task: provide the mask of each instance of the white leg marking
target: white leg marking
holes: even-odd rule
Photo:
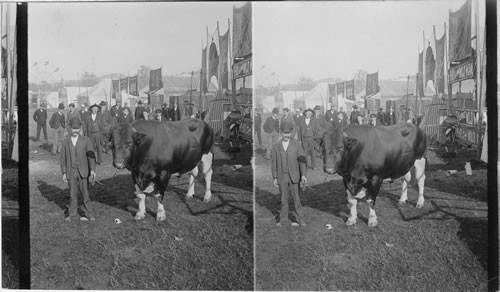
[[[195,192],[195,188],[194,187],[195,183],[195,179],[198,174],[198,164],[191,172],[189,176],[189,186],[188,191],[186,194],[186,199],[192,199],[193,196]]]
[[[212,167],[213,157],[213,153],[209,153],[202,156],[202,162],[203,168],[202,168],[205,179],[206,185],[206,189],[203,202],[210,202],[212,194],[211,191],[211,181],[213,172]]]
[[[138,210],[134,218],[136,220],[141,220],[145,218],[145,200],[146,196],[140,189],[136,184],[135,186],[136,191],[135,193],[138,199],[139,199]]]
[[[424,191],[425,177],[426,179],[425,172],[425,160],[426,159],[422,158],[420,159],[415,161],[416,177],[418,185],[418,188],[419,194],[416,206],[418,208],[422,208],[424,205]]]
[[[163,205],[161,201],[161,196],[160,194],[156,194],[155,196],[157,199],[158,207],[156,219],[158,221],[165,221],[166,219],[166,213]]]
[[[376,213],[373,206],[373,200],[367,200],[367,202],[369,209],[369,213],[368,226],[370,227],[374,227],[378,224],[377,219]]]
[[[411,169],[403,178],[402,189],[402,193],[399,202],[399,204],[405,204],[407,200],[407,197],[408,185],[411,180]]]
[[[365,197],[366,195],[366,190],[367,189],[363,188],[358,192],[358,194],[353,197],[360,199],[361,199]]]
[[[346,223],[348,226],[356,224],[357,218],[357,200],[353,197],[352,196],[350,191],[348,189],[347,192],[347,199],[350,205],[350,215]]]

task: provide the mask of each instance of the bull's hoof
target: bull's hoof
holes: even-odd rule
[[[371,227],[376,227],[378,223],[377,220],[377,218],[369,218],[368,221],[368,226]]]
[[[185,196],[186,201],[187,200],[189,200],[193,199],[193,195],[195,194],[191,194],[187,193]]]
[[[166,220],[166,215],[164,214],[157,214],[156,219],[158,222],[161,222]]]
[[[355,217],[349,217],[346,222],[346,223],[347,226],[351,226],[355,224],[356,224],[357,218]]]
[[[212,195],[211,192],[207,192],[204,197],[203,202],[206,203],[210,202],[211,200]]]
[[[137,213],[134,218],[136,220],[141,220],[145,218],[145,214],[144,213],[140,214],[142,213]]]
[[[423,201],[418,201],[416,205],[416,208],[423,208],[424,206],[424,201],[422,200]]]
[[[399,200],[398,203],[399,205],[403,205],[406,204],[406,200]]]

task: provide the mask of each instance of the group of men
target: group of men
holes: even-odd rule
[[[341,106],[338,112],[332,103],[324,115],[320,106],[304,110],[296,109],[295,114],[291,115],[288,108],[283,108],[283,114],[279,118],[279,108],[273,108],[271,116],[266,119],[262,128],[268,136],[269,142],[266,148],[266,159],[271,160],[271,167],[274,186],[279,187],[281,196],[281,209],[277,226],[289,223],[288,198],[290,194],[293,198],[295,210],[291,226],[305,226],[299,194],[299,186],[307,183],[307,169],[315,170],[317,157],[315,138],[329,126],[343,128],[350,124],[356,125],[367,124],[373,126],[391,125],[396,124],[397,120],[393,107],[389,108],[385,114],[380,108],[378,115],[370,114],[363,115],[355,104],[349,118]],[[254,115],[255,131],[260,148],[262,143],[260,132],[262,120],[260,113],[256,111]]]

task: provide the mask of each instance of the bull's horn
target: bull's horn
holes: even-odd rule
[[[131,126],[132,130],[134,133],[138,131],[132,126],[132,128]]]
[[[342,130],[343,136],[348,137],[348,135],[343,131]]]

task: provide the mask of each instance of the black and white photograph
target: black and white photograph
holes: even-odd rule
[[[404,291],[432,291],[487,290],[488,283],[487,127],[485,97],[486,88],[485,1],[459,0],[455,1],[396,1],[254,3],[254,7],[255,133],[255,224],[256,290]]]
[[[31,289],[148,290],[253,290],[254,286],[252,130],[252,12],[250,3],[111,2],[107,3],[28,3],[29,139],[29,160],[31,264]]]

